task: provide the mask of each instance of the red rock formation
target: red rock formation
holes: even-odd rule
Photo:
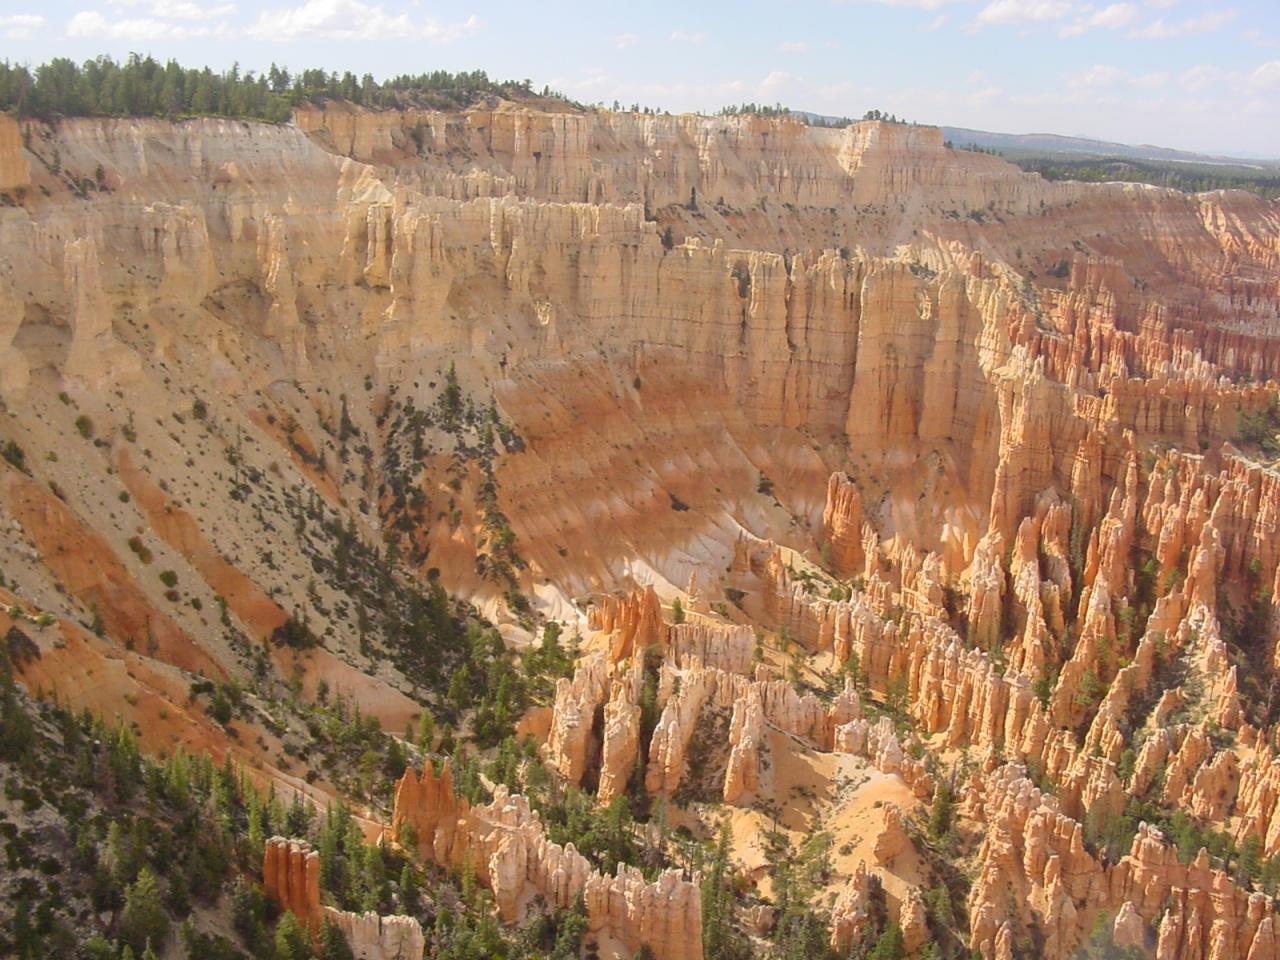
[[[735,701],[731,720],[729,740],[731,749],[724,779],[723,798],[726,803],[737,804],[746,795],[754,794],[760,786],[760,751],[763,745],[764,725],[764,713],[757,693],[750,689],[745,696]]]
[[[549,764],[571,783],[580,784],[592,755],[600,747],[591,742],[591,733],[595,712],[602,703],[608,690],[610,662],[601,654],[584,657],[576,664],[573,679],[561,678],[557,681],[551,728],[545,748],[545,754]]]
[[[469,809],[466,799],[455,795],[450,761],[445,759],[438,776],[429,762],[418,777],[410,768],[396,784],[391,832],[394,838],[416,849],[418,856],[425,861],[447,862],[455,840],[455,835],[459,821],[467,816]],[[406,842],[406,827],[411,829],[413,843]]]
[[[320,900],[320,873],[319,854],[311,850],[307,843],[274,836],[268,840],[264,850],[263,881],[266,892],[283,907],[293,912],[300,922],[314,932],[318,930],[323,918],[323,910]]]
[[[30,182],[30,169],[28,160],[22,148],[22,134],[18,122],[6,115],[0,122],[0,189],[7,192],[26,187]]]
[[[877,862],[881,864],[892,864],[895,859],[912,847],[911,840],[906,832],[905,825],[900,808],[895,803],[886,803],[883,809],[883,825],[877,834],[873,851]]]
[[[590,930],[619,940],[629,952],[647,945],[658,960],[701,960],[701,905],[698,885],[682,878],[679,871],[667,870],[654,882],[646,882],[638,869],[620,864],[614,877],[601,874],[570,844],[563,847],[548,840],[539,819],[522,796],[510,794],[499,784],[492,802],[471,808],[453,795],[447,766],[438,778],[426,770],[420,778],[409,770],[397,785],[394,825],[411,824],[418,837],[418,851],[424,858],[447,867],[471,869],[492,892],[504,922],[520,920],[530,892],[539,894],[556,907],[568,908],[581,894],[586,904]]]
[[[1143,823],[1128,855],[1106,868],[1083,848],[1081,824],[1057,811],[1054,802],[1022,777],[1020,768],[1010,765],[999,768],[985,779],[983,800],[970,802],[969,811],[986,823],[987,832],[980,855],[983,868],[970,896],[972,946],[987,956],[996,956],[1000,930],[1012,922],[1030,922],[1027,905],[1039,911],[1046,934],[1045,956],[1054,960],[1068,955],[1089,931],[1092,917],[1102,910],[1117,911],[1116,934],[1129,943],[1146,942],[1151,923],[1172,895],[1173,907],[1160,923],[1156,956],[1275,957],[1277,916],[1261,894],[1249,894],[1236,887],[1224,872],[1210,868],[1205,852],[1185,866],[1157,830]]]
[[[828,481],[826,502],[822,519],[824,543],[833,571],[842,578],[850,578],[862,572],[865,559],[863,554],[862,535],[863,518],[861,497],[855,482],[847,474],[833,473]]]
[[[610,644],[610,660],[617,662],[650,645],[666,646],[667,627],[662,618],[660,601],[651,586],[622,597],[607,596],[591,607],[589,622],[592,628],[613,634]]]
[[[717,669],[730,673],[747,674],[751,668],[756,636],[750,626],[713,624],[703,621],[670,625],[668,657],[679,667],[687,668],[692,666],[694,658],[705,667]]]
[[[703,954],[700,892],[697,885],[683,880],[677,870],[666,870],[652,883],[646,881],[638,868],[620,864],[614,877],[592,872],[586,882],[582,895],[587,908],[589,930],[606,932],[621,941],[630,952],[647,944],[656,960],[701,960]]]
[[[604,712],[603,741],[601,755],[601,768],[597,793],[600,803],[607,803],[616,797],[623,795],[632,776],[637,775],[636,762],[640,744],[640,729],[641,709],[639,702],[644,681],[643,658],[636,658],[627,673],[613,682],[609,699]]]
[[[970,596],[968,616],[970,640],[985,650],[1000,641],[1003,604],[1005,589],[1005,576],[1002,564],[1004,540],[998,533],[992,533],[983,537],[978,543],[970,570]]]
[[[1112,923],[1112,936],[1114,944],[1121,948],[1135,948],[1145,951],[1147,944],[1147,925],[1138,913],[1131,902],[1125,901],[1117,912]]]
[[[928,918],[924,901],[918,888],[913,886],[909,890],[901,905],[899,913],[899,923],[903,936],[903,945],[908,954],[913,954],[925,943],[929,936]]]
[[[401,958],[422,956],[425,949],[425,937],[417,919],[403,916],[380,917],[377,913],[352,913],[321,905],[319,855],[303,841],[274,837],[267,841],[264,852],[263,882],[266,893],[286,909],[290,910],[315,937],[326,920],[343,932],[356,960],[397,960]]]
[[[832,909],[832,946],[838,951],[845,951],[867,928],[870,922],[871,905],[870,896],[870,879],[865,861],[860,861],[854,872],[848,879],[838,895]]]
[[[370,911],[362,913],[340,911],[326,906],[325,912],[330,922],[340,930],[351,947],[355,960],[401,960],[425,955],[426,939],[417,918],[396,915],[382,916]]]
[[[649,793],[669,795],[676,790],[686,771],[686,755],[701,709],[718,686],[719,676],[711,671],[700,670],[683,676],[677,692],[667,700],[652,735],[645,778],[645,786]],[[672,674],[664,667],[667,677]]]

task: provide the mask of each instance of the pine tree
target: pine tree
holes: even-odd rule
[[[434,718],[429,711],[423,710],[418,719],[417,730],[415,741],[419,749],[424,752],[429,752],[432,748],[434,742],[435,726]]]
[[[318,960],[354,960],[354,954],[344,935],[341,930],[326,918],[321,928],[319,937],[317,954]]]
[[[303,836],[309,832],[311,823],[314,816],[314,809],[304,798],[300,792],[295,792],[285,821],[285,834],[291,836]]]
[[[895,923],[889,923],[885,928],[867,956],[867,960],[903,960],[906,956],[903,935],[900,927]]]
[[[17,696],[8,657],[6,655],[0,665],[0,759],[15,761],[22,757],[30,748],[34,740],[34,729],[30,718]]]
[[[445,387],[440,402],[443,429],[449,432],[455,432],[459,425],[458,421],[462,411],[462,393],[456,370],[455,364],[451,363],[445,379]]]
[[[286,910],[281,917],[275,933],[275,960],[306,960],[310,955],[306,935],[291,911]]]
[[[262,892],[254,885],[238,877],[231,888],[231,907],[232,925],[244,945],[254,952],[264,938],[264,927],[266,912],[266,905]]]
[[[1238,883],[1247,888],[1260,876],[1262,868],[1261,857],[1261,841],[1257,834],[1251,834],[1242,844],[1239,851],[1236,867],[1236,878]]]
[[[404,773],[407,767],[407,761],[405,752],[401,742],[394,737],[388,737],[388,744],[383,767],[386,777],[391,780],[398,780]]]
[[[412,864],[406,863],[401,872],[399,881],[400,899],[400,912],[407,914],[417,913],[419,905],[419,886],[416,872]]]
[[[706,960],[724,960],[734,956],[736,922],[733,909],[734,905],[729,856],[731,836],[727,821],[721,826],[714,856],[701,884],[703,933],[703,952]]]
[[[581,943],[588,927],[584,904],[580,896],[571,909],[556,912],[556,935],[555,942],[551,955],[552,960],[577,960],[581,952]]]
[[[262,860],[265,846],[265,820],[264,811],[260,800],[255,791],[249,798],[247,816],[247,838],[248,856],[253,863]]]
[[[122,939],[136,950],[144,950],[149,943],[162,945],[168,936],[170,921],[164,909],[157,879],[148,867],[144,867],[139,871],[136,881],[126,889],[125,904],[120,917],[120,931]]]
[[[950,786],[944,782],[940,782],[936,788],[930,813],[928,827],[930,835],[936,838],[941,838],[950,830],[954,816],[955,804]]]

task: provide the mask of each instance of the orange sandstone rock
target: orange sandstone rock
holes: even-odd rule
[[[315,937],[326,920],[338,928],[346,938],[357,960],[393,960],[397,958],[421,956],[425,948],[425,938],[417,918],[401,916],[380,917],[377,913],[352,913],[321,905],[320,899],[320,856],[303,841],[274,837],[268,840],[264,849],[263,882],[266,893],[295,915],[301,924]]]
[[[631,952],[647,945],[659,960],[701,960],[701,904],[698,884],[683,878],[678,870],[667,870],[653,883],[646,881],[638,869],[620,864],[614,877],[598,873],[571,843],[563,847],[548,840],[541,823],[524,798],[498,785],[492,802],[471,808],[462,799],[453,796],[447,767],[438,778],[426,770],[420,779],[409,770],[397,785],[394,824],[414,824],[422,856],[444,866],[460,868],[467,864],[493,893],[500,915],[506,923],[519,920],[532,892],[558,907],[567,908],[581,895],[586,904],[590,930],[616,938]]]
[[[863,515],[861,497],[854,481],[845,474],[833,473],[828,481],[826,502],[822,520],[825,542],[833,569],[839,576],[849,578],[861,572],[864,565],[862,538]]]

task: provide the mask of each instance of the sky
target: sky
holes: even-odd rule
[[[1044,132],[1174,147],[1218,154],[1280,158],[1280,0],[740,0],[736,2],[645,0],[626,4],[561,0],[438,3],[430,0],[0,0],[0,58],[33,65],[59,55],[81,60],[105,53],[120,58],[134,51],[195,66],[263,70],[273,62],[294,70],[313,67],[385,77],[434,69],[485,69],[493,79],[529,79],[586,102],[635,104],[669,110],[714,112],[730,102],[766,102],[825,114],[859,116],[872,107],[914,121],[1014,133]]]

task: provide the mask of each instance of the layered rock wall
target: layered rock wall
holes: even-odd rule
[[[665,870],[656,881],[647,882],[639,870],[621,863],[613,877],[598,872],[570,843],[563,847],[549,840],[539,819],[522,796],[512,795],[500,784],[491,803],[473,807],[454,794],[448,761],[438,775],[428,767],[419,775],[410,769],[397,784],[393,828],[403,835],[405,826],[412,826],[421,858],[454,869],[471,869],[494,894],[500,916],[507,923],[522,919],[531,897],[536,894],[560,908],[570,908],[580,895],[586,906],[590,932],[618,940],[630,953],[647,946],[658,960],[702,960],[701,905],[698,885],[683,878],[678,870]]]
[[[863,513],[861,498],[855,483],[846,475],[832,474],[828,482],[826,503],[822,520],[826,546],[833,571],[843,577],[851,577],[861,572],[865,561],[862,542]]]
[[[1065,957],[1081,942],[1099,912],[1113,913],[1118,938],[1146,947],[1146,930],[1168,904],[1152,942],[1158,958],[1247,956],[1258,960],[1277,956],[1277,915],[1268,897],[1239,889],[1224,871],[1211,868],[1205,850],[1189,864],[1183,864],[1158,830],[1143,823],[1128,853],[1116,863],[1106,867],[1084,849],[1082,825],[1058,812],[1053,799],[1040,793],[1016,766],[1003,766],[990,773],[980,799],[969,810],[987,825],[988,833],[981,852],[982,871],[970,895],[972,946],[988,957],[999,956],[999,942],[1030,921],[1028,909],[1038,912],[1046,935],[1045,956]]]
[[[284,908],[292,912],[315,937],[326,920],[342,932],[356,960],[397,960],[401,958],[422,956],[426,947],[425,937],[417,919],[403,916],[382,917],[373,912],[353,913],[322,905],[320,897],[320,856],[304,842],[274,836],[267,841],[264,852],[263,883],[266,893]]]

